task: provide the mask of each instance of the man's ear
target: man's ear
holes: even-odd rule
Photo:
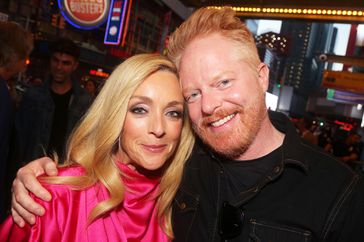
[[[269,82],[269,69],[266,64],[262,63],[260,63],[257,69],[258,73],[258,79],[260,84],[262,88],[265,92],[268,90]]]

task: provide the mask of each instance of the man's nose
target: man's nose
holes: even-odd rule
[[[203,94],[202,92],[201,103],[201,108],[203,113],[209,115],[213,114],[216,109],[217,108],[221,106],[221,101],[220,99],[215,93],[211,92],[204,92]]]

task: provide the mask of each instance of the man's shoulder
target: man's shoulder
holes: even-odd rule
[[[27,99],[34,100],[41,99],[45,97],[50,97],[50,93],[48,89],[43,86],[37,86],[35,87],[31,87],[27,88],[27,89],[24,94],[24,98],[29,98]]]
[[[351,183],[356,180],[361,179],[361,175],[354,171],[342,161],[318,147],[312,146],[308,144],[303,144],[305,151],[305,157],[301,158],[306,160],[309,168],[308,175],[312,177],[316,177],[321,183],[326,183],[331,185],[331,186]]]

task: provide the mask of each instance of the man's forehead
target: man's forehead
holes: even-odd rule
[[[76,59],[73,55],[63,52],[55,52],[52,54],[52,58],[60,59],[64,60],[68,60],[72,59],[72,60],[76,61]]]

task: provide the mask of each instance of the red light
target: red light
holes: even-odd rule
[[[333,122],[338,125],[340,125],[340,128],[346,131],[349,131],[353,129],[353,125],[349,123],[343,122],[336,120]]]
[[[106,78],[110,75],[109,74],[105,72],[92,69],[89,73],[91,74],[89,75],[93,75]]]

